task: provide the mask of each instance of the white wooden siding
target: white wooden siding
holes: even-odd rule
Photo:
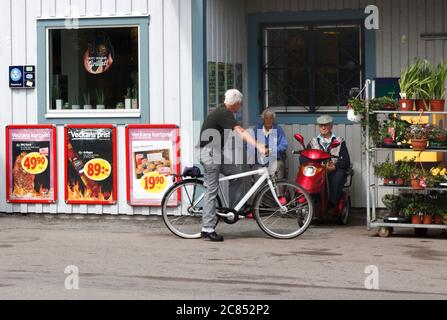
[[[149,48],[150,88],[142,88],[142,90],[150,90],[150,115],[151,123],[172,123],[184,128],[192,128],[192,99],[191,0],[185,0],[1,0],[0,5],[0,70],[6,70],[11,65],[37,64],[37,46],[36,19],[40,17],[62,18],[67,17],[111,17],[115,16],[150,15],[149,36]],[[54,205],[27,204],[11,205],[6,204],[5,183],[0,183],[0,212],[14,212],[100,214],[159,214],[159,209],[141,208],[133,208],[126,203],[126,188],[125,127],[119,125],[117,129],[118,159],[118,203],[112,206],[67,205],[64,200],[64,165],[63,152],[64,148],[63,133],[63,126],[57,126],[58,140],[58,202]],[[3,99],[2,112],[0,112],[0,129],[4,131],[6,124],[37,124],[37,90],[10,90],[6,77],[0,77],[0,95]],[[192,140],[185,136],[182,140],[182,163],[192,164]],[[0,175],[5,182],[5,153],[0,151]],[[5,150],[5,138],[4,133],[0,135],[0,150]]]

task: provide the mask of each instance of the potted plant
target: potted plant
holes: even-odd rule
[[[384,96],[384,97],[375,98],[370,101],[370,107],[369,105],[370,110],[374,111],[375,110],[388,110],[392,111],[393,110],[397,110],[398,106],[398,105],[397,101],[388,96]]]
[[[382,197],[382,201],[386,208],[388,209],[390,217],[391,216],[398,216],[400,208],[400,201],[401,197],[399,195],[387,194]]]
[[[127,88],[127,91],[125,97],[124,95],[125,103],[125,109],[131,109],[132,103],[132,93],[130,88]]]
[[[132,109],[138,109],[138,97],[139,99],[138,87],[137,89],[136,87],[132,89]]]
[[[63,107],[63,101],[61,98],[61,91],[59,87],[55,85],[54,87],[53,85],[53,99],[55,100],[55,104],[56,110],[61,110]]]
[[[433,70],[431,79],[428,85],[428,92],[432,100],[430,102],[430,110],[436,112],[440,112],[444,111],[445,101],[446,84],[447,78],[447,63],[440,62]]]
[[[401,99],[399,101],[400,105],[399,110],[402,111],[412,111],[414,108],[414,101],[413,99],[416,93],[416,90],[419,83],[419,63],[417,62],[412,64],[405,69],[401,71],[401,76],[399,80],[400,91],[400,95]]]
[[[425,150],[427,146],[428,138],[429,137],[432,130],[432,128],[430,125],[422,124],[411,124],[407,129],[407,140],[411,140],[411,144],[413,148],[413,150],[417,151],[421,151]]]
[[[396,171],[395,178],[396,176],[395,183],[398,185],[405,185],[405,184],[410,182],[414,169],[414,162],[415,158],[410,159],[409,161],[407,157],[403,158],[403,159],[396,162]]]
[[[429,139],[432,144],[432,145],[443,146],[447,139],[447,133],[445,129],[438,127],[436,127],[431,131]]]
[[[376,176],[383,179],[384,181],[384,185],[390,185],[394,184],[395,172],[395,164],[390,161],[389,157],[388,155],[384,163],[374,165],[374,171]]]
[[[432,78],[432,69],[429,61],[425,59],[421,59],[416,61],[418,69],[418,82],[416,88],[416,93],[417,97],[416,104],[416,110],[420,111],[424,111],[428,110],[430,101],[429,88],[429,84]]]
[[[96,108],[99,109],[105,109],[104,100],[105,102],[104,90],[102,89],[97,89],[96,92],[96,96],[97,104]]]
[[[414,168],[411,174],[411,178],[410,182],[411,186],[413,189],[418,190],[425,189],[427,186],[427,175],[424,169],[422,168]]]
[[[388,123],[389,122],[384,122],[384,124],[381,128],[380,131],[380,135],[383,141],[383,144],[386,145],[394,145],[395,142],[391,132],[395,130],[389,130],[393,128],[389,128]]]
[[[74,95],[73,100],[72,109],[77,110],[81,109],[80,108],[79,100],[77,95]]]
[[[84,93],[83,96],[84,104],[83,108],[86,110],[88,110],[92,109],[91,101],[90,97],[90,93],[86,92],[88,93]]]
[[[404,215],[408,217],[411,217],[412,224],[420,224],[421,222],[421,214],[419,206],[419,204],[414,198],[403,210]]]

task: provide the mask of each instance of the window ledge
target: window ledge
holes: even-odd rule
[[[100,110],[102,111],[94,110],[78,110],[80,111],[65,110],[55,111],[53,110],[48,112],[44,117],[48,119],[67,118],[140,118],[141,114],[140,110]]]

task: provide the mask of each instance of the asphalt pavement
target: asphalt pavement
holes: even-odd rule
[[[447,299],[447,237],[439,231],[431,231],[427,237],[415,237],[413,229],[396,230],[391,238],[381,238],[366,229],[364,215],[356,214],[350,226],[345,227],[330,223],[314,223],[306,233],[293,240],[276,240],[263,234],[254,220],[243,220],[234,225],[219,225],[218,231],[226,238],[223,244],[201,240],[184,240],[176,237],[167,230],[160,217],[57,215],[0,215],[0,299],[133,299],[194,300],[198,299],[229,300],[372,299]]]

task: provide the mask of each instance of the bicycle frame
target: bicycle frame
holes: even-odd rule
[[[248,176],[261,175],[261,176],[258,180],[243,198],[239,202],[234,209],[237,213],[246,203],[258,190],[261,186],[266,180],[269,186],[272,193],[274,199],[282,210],[284,207],[284,205],[280,203],[272,180],[269,173],[268,168],[264,167],[257,170],[252,171],[223,177],[219,179],[219,189],[223,199],[225,207],[228,207],[228,202],[225,196],[223,196],[222,187],[221,182],[226,181],[243,178]],[[228,216],[225,214],[218,213],[218,215],[223,216]],[[202,201],[199,198],[197,202]]]

